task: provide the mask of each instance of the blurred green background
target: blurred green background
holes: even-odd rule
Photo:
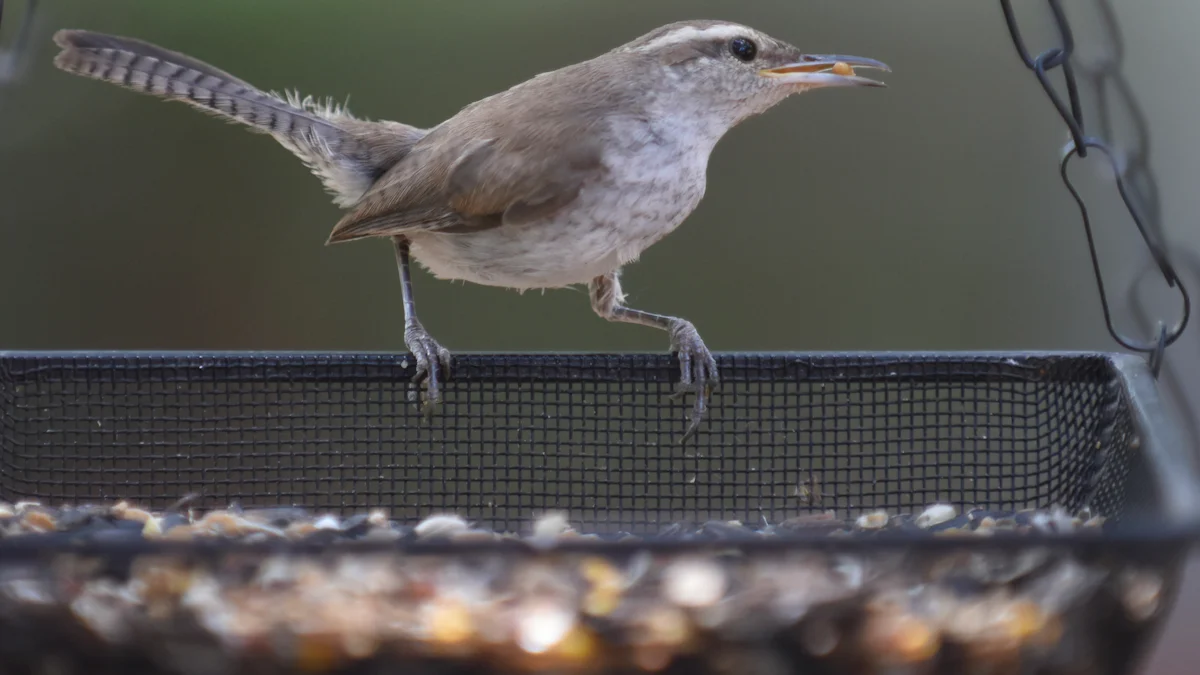
[[[1066,128],[1013,50],[997,3],[934,0],[918,3],[658,0],[449,2],[270,0],[149,3],[126,0],[57,0],[44,4],[35,24],[32,60],[22,80],[0,88],[0,289],[0,348],[403,350],[400,290],[390,247],[380,240],[325,247],[322,243],[341,213],[297,160],[271,140],[173,104],[58,72],[51,66],[53,31],[70,26],[133,36],[196,56],[268,90],[293,89],[346,102],[358,115],[432,126],[470,102],[545,71],[596,55],[668,21],[722,17],[752,25],[809,51],[864,55],[891,64],[887,90],[829,90],[797,97],[730,132],[711,158],[707,196],[694,216],[624,273],[632,306],[690,318],[713,350],[1117,349],[1104,327],[1077,209],[1056,175]],[[1200,89],[1188,83],[1200,46],[1193,38],[1200,5],[1149,0],[1118,5],[1128,50],[1125,67],[1150,122],[1166,232],[1190,288],[1200,289],[1191,264],[1200,248],[1194,217],[1200,197],[1193,185],[1200,163],[1194,120]],[[438,281],[416,272],[417,305],[426,328],[451,350],[666,350],[666,336],[646,328],[605,323],[592,314],[582,289],[520,294]],[[1125,292],[1149,260],[1101,159],[1075,162],[1071,173],[1091,208],[1118,325],[1141,338],[1152,324],[1134,320]],[[1169,353],[1166,390],[1181,420],[1196,417],[1199,330],[1194,327]],[[1092,2],[1068,3],[1084,60],[1105,50]],[[1156,661],[1156,672],[1191,672],[1184,624],[1175,623]],[[1016,2],[1033,50],[1056,40],[1044,2]],[[1150,274],[1144,284],[1147,316],[1175,321],[1177,298]],[[3,33],[10,41],[22,9],[10,0]],[[1178,620],[1198,617],[1197,592],[1189,590]],[[1119,115],[1116,142],[1129,141],[1132,127]]]

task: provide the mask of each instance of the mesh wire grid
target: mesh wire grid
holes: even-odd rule
[[[1127,477],[1141,471],[1129,391],[1106,355],[888,355],[725,354],[719,357],[722,378],[710,417],[695,440],[679,446],[691,403],[668,401],[679,375],[670,355],[458,355],[442,408],[427,421],[410,398],[413,363],[404,354],[10,354],[0,355],[0,498],[75,503],[123,498],[159,508],[195,492],[206,506],[294,505],[343,511],[384,506],[399,520],[450,510],[496,529],[519,531],[544,510],[565,510],[577,526],[599,532],[651,533],[670,523],[713,519],[774,522],[806,511],[919,510],[935,501],[997,509],[1087,506],[1114,519],[1123,516],[1131,503],[1151,502],[1150,488]]]

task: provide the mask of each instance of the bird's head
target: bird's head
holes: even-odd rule
[[[703,109],[706,105],[733,123],[767,110],[791,95],[813,89],[833,87],[883,87],[883,83],[858,75],[856,69],[865,68],[891,71],[888,66],[876,60],[856,56],[807,53],[794,46],[745,25],[721,21],[684,21],[663,26],[615,50],[640,63],[638,70],[654,80],[643,84],[668,104]]]

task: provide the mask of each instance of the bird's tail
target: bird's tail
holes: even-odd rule
[[[56,33],[53,40],[62,50],[53,61],[63,71],[121,86],[142,93],[189,104],[205,112],[270,135],[302,159],[344,206],[354,202],[380,174],[401,158],[425,132],[399,123],[360,121],[338,106],[316,104],[311,98],[283,97],[263,90],[197,59],[139,40],[79,30],[63,30]]]

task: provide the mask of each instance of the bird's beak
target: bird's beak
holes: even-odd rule
[[[760,75],[771,79],[780,84],[797,84],[816,88],[833,87],[863,86],[884,87],[884,83],[856,75],[855,68],[870,68],[890,72],[890,67],[883,63],[869,58],[844,55],[807,55],[803,60],[777,67],[759,70]]]

